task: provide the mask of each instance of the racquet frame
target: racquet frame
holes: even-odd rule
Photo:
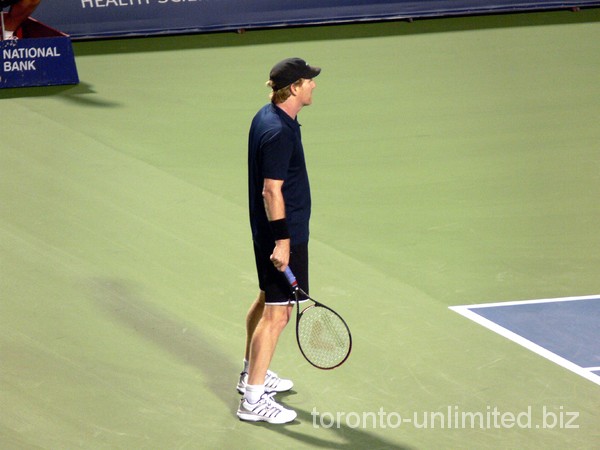
[[[284,273],[292,289],[295,298],[297,311],[296,318],[296,339],[300,350],[304,358],[312,365],[317,368],[324,370],[330,370],[340,366],[347,360],[350,355],[352,348],[352,336],[349,327],[345,321],[336,311],[311,297],[303,290],[299,286],[295,277],[288,265]],[[327,367],[323,367],[310,360],[303,349],[300,340],[300,334],[299,329],[303,313],[313,308],[324,308],[339,318],[345,327],[348,334],[349,343],[347,352],[344,358],[333,366]],[[304,308],[301,307],[299,302],[309,300],[315,303]]]

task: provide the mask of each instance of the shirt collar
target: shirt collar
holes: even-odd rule
[[[272,108],[273,108],[278,115],[284,120],[284,122],[293,127],[299,127],[302,125],[298,122],[297,117],[294,119],[290,117],[287,113],[280,108],[275,105],[275,104],[271,103]]]

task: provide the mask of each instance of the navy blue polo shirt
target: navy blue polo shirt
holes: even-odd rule
[[[297,120],[290,117],[282,110],[270,102],[259,110],[252,122],[249,134],[248,155],[249,209],[253,240],[259,244],[270,245],[274,243],[266,214],[262,192],[265,178],[284,180],[282,190],[285,202],[286,216],[291,238],[291,245],[306,244],[309,239],[309,222],[311,211],[311,203],[310,188],[301,138],[300,125]]]

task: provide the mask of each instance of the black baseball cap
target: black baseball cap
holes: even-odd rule
[[[303,59],[294,57],[285,59],[276,64],[272,69],[270,73],[270,79],[273,83],[273,90],[276,91],[285,87],[301,79],[311,79],[317,76],[321,72],[321,68],[311,66]]]

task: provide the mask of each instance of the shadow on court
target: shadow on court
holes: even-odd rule
[[[315,448],[341,449],[354,450],[358,448],[367,448],[371,450],[381,449],[392,450],[411,450],[413,448],[396,444],[358,428],[352,428],[343,423],[335,422],[328,430],[336,434],[347,442],[341,443],[335,442],[315,436],[314,431],[312,434],[296,431],[297,426],[300,423],[297,421],[290,424],[284,425],[271,425],[263,422],[255,423],[249,423],[249,425],[262,427],[285,436],[290,439],[293,439]],[[295,407],[294,409],[298,414],[298,418],[301,423],[307,425],[313,423],[313,418],[309,412]],[[284,406],[286,401],[281,401]]]
[[[43,86],[3,89],[0,90],[0,99],[32,98],[45,97],[52,97],[85,107],[106,108],[112,108],[121,106],[121,104],[111,101],[104,100],[98,97],[96,92],[92,85],[81,81],[78,85]]]
[[[133,330],[143,338],[171,354],[182,362],[201,371],[206,381],[206,388],[214,393],[223,403],[231,416],[232,421],[238,421],[235,412],[240,398],[233,387],[239,371],[239,366],[215,347],[213,340],[202,332],[199,327],[172,317],[168,313],[145,301],[137,292],[132,284],[122,280],[112,279],[95,279],[91,284],[92,297],[99,308],[123,325]],[[311,426],[313,419],[309,412],[295,407],[299,420],[287,425],[274,425],[263,423],[248,423],[247,426],[264,427],[266,432],[275,432],[305,445],[320,448],[354,449],[359,448],[405,450],[409,449],[360,429],[351,428],[344,424],[334,425],[329,431],[344,439],[344,444],[317,436],[317,431]],[[223,373],[231,375],[223,377]]]

